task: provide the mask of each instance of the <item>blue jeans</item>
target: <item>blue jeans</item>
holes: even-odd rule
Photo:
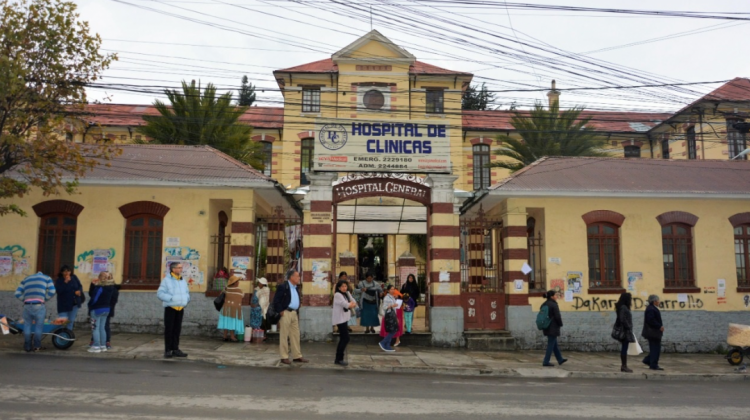
[[[41,341],[46,313],[46,308],[44,304],[24,304],[23,316],[24,324],[24,350],[29,351],[34,349],[41,348]],[[33,348],[32,345],[32,336],[33,338]]]
[[[95,347],[106,347],[106,335],[105,326],[108,314],[109,313],[104,313],[97,315],[92,312],[91,317],[94,322],[94,328],[92,333],[93,345]]]
[[[563,358],[558,345],[556,336],[548,336],[548,342],[544,359],[542,364],[549,364],[553,351],[555,356],[559,364],[563,361]]]
[[[390,350],[392,349],[391,344],[392,340],[396,333],[397,332],[391,332],[393,333],[388,333],[380,343],[384,349]]]
[[[58,312],[58,316],[62,318],[63,317],[68,319],[69,321],[67,328],[73,331],[74,327],[75,319],[76,321],[77,314],[80,308],[78,306],[74,305],[72,310],[68,312]]]

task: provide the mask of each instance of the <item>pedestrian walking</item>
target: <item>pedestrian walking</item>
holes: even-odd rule
[[[383,300],[383,306],[385,314],[383,318],[383,324],[381,328],[381,337],[385,333],[383,340],[379,341],[379,345],[384,352],[395,352],[391,345],[392,339],[399,331],[398,325],[395,325],[393,331],[387,331],[386,325],[391,325],[392,322],[388,322],[387,317],[396,317],[395,311],[399,306],[396,297],[397,290],[391,285],[387,285],[385,291],[385,296]]]
[[[560,311],[557,302],[558,296],[556,291],[552,290],[546,293],[547,301],[542,304],[547,306],[550,320],[549,326],[543,330],[543,334],[547,337],[548,341],[546,351],[543,362],[543,366],[548,367],[555,366],[549,362],[553,353],[560,366],[568,360],[563,358],[558,345],[558,338],[561,333],[561,328],[563,324]]]
[[[109,273],[105,271],[100,273],[98,277],[99,282],[90,289],[89,302],[88,307],[93,326],[92,333],[93,344],[87,351],[93,353],[98,353],[107,351],[106,342],[106,329],[105,329],[107,318],[111,309],[111,304],[112,298],[115,292],[114,283]]]
[[[632,295],[629,293],[622,293],[618,301],[615,306],[617,317],[616,324],[619,325],[621,333],[620,339],[621,345],[621,372],[632,373],[633,371],[627,367],[627,354],[630,343],[636,341],[633,331],[633,326],[631,310],[632,300]]]
[[[59,318],[66,318],[68,321],[67,328],[73,331],[75,322],[79,310],[85,301],[85,297],[82,285],[77,276],[73,274],[71,268],[67,265],[63,265],[61,268],[55,281],[55,287],[57,298],[57,310]]]
[[[348,290],[348,281],[345,279],[340,279],[336,285],[336,293],[334,294],[332,314],[332,324],[338,326],[339,336],[339,341],[336,352],[334,363],[343,366],[347,366],[347,362],[344,359],[344,354],[350,339],[348,328],[348,322],[351,317],[352,312],[356,309],[357,304],[351,295]]]
[[[398,330],[391,336],[397,340],[391,347],[398,347],[400,344],[400,338],[403,334],[404,326],[404,313],[402,307],[404,301],[398,302],[398,298],[403,298],[403,296],[393,285],[386,285],[386,290],[390,290],[385,295],[391,295],[396,300],[396,306],[394,309],[398,323]],[[386,303],[383,309],[383,315],[380,331],[380,336],[385,338],[389,334],[386,330],[385,325],[386,321],[385,314],[388,305]]]
[[[291,364],[290,357],[290,345],[293,362],[306,363],[309,361],[301,356],[299,320],[298,312],[301,305],[300,276],[296,270],[292,269],[286,272],[285,277],[286,281],[278,286],[274,297],[273,304],[274,311],[280,315],[279,326],[280,331],[279,336],[280,341],[279,348],[282,363],[287,365]]]
[[[383,292],[381,285],[377,282],[373,280],[373,276],[369,273],[364,280],[360,281],[357,287],[361,294],[361,299],[360,304],[361,312],[360,325],[365,327],[365,334],[370,333],[375,333],[374,327],[380,325],[380,321],[378,317],[380,302],[380,297]]]
[[[164,332],[165,340],[165,349],[164,358],[181,357],[187,357],[186,353],[182,352],[179,348],[181,329],[185,308],[190,303],[190,295],[187,283],[182,277],[183,264],[176,262],[169,263],[169,274],[163,278],[157,292],[158,299],[162,301],[162,305],[164,308],[164,320],[165,328]]]
[[[244,318],[242,312],[242,301],[245,293],[240,289],[239,285],[240,277],[233,275],[227,281],[227,286],[224,291],[225,294],[224,303],[219,314],[218,329],[223,330],[223,337],[224,341],[238,342],[237,335],[244,334]]]
[[[644,324],[642,332],[642,337],[648,340],[649,346],[649,354],[641,361],[652,370],[665,370],[659,366],[659,361],[661,349],[661,342],[665,328],[664,328],[659,308],[660,298],[656,295],[650,295],[648,298],[648,305],[645,311],[645,315]]]
[[[111,302],[110,308],[110,312],[107,317],[105,325],[106,339],[106,346],[107,350],[111,350],[111,328],[110,323],[115,314],[115,307],[119,300],[119,292],[122,286],[118,284],[114,284],[114,291]],[[110,279],[113,279],[112,275],[110,272],[109,275]]]
[[[29,352],[42,350],[41,341],[46,313],[46,308],[45,303],[56,295],[55,285],[50,277],[40,272],[23,279],[13,295],[24,303],[23,315],[22,316],[24,323],[23,331],[24,335],[24,351]]]

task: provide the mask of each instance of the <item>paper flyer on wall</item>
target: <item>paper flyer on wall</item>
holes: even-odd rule
[[[11,256],[0,256],[0,276],[5,276],[11,274],[11,273],[13,269],[13,260]]]

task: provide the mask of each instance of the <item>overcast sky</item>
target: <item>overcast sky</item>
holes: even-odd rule
[[[536,100],[547,100],[543,92],[520,92],[516,90],[548,88],[551,79],[556,79],[558,88],[625,86],[667,83],[717,81],[750,76],[750,54],[745,47],[750,36],[750,21],[651,16],[575,11],[518,9],[514,4],[496,0],[388,0],[384,1],[266,0],[76,0],[81,15],[103,39],[106,52],[117,52],[121,60],[104,73],[103,83],[113,84],[107,90],[90,89],[89,101],[109,98],[114,103],[151,104],[164,87],[177,87],[181,80],[200,79],[203,83],[212,82],[224,90],[236,89],[244,74],[265,93],[258,92],[259,106],[281,106],[279,91],[271,71],[326,58],[370,30],[369,9],[372,5],[373,27],[421,60],[441,67],[474,73],[476,82],[486,82],[490,90],[499,90],[495,105],[505,110],[513,103],[526,108]],[[564,106],[583,105],[588,109],[673,111],[719,85],[564,92],[560,100]],[[714,13],[723,12],[750,19],[750,1],[625,1],[533,0],[534,4]]]

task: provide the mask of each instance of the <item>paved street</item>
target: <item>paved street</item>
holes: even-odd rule
[[[4,353],[0,369],[0,419],[81,419],[199,419],[208,418],[231,419],[309,419],[330,418],[347,419],[395,417],[407,416],[412,419],[472,417],[477,418],[536,418],[549,415],[553,418],[682,419],[747,419],[750,411],[747,401],[750,384],[743,382],[650,381],[607,379],[551,379],[495,378],[343,371],[235,367],[188,361],[157,361],[67,357],[63,358],[52,355]]]

